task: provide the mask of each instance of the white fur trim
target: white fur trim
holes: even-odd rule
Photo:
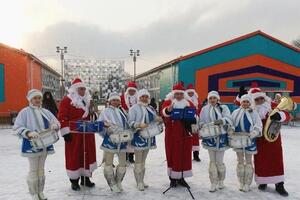
[[[192,177],[193,173],[192,174],[192,170],[183,171],[179,171],[178,173],[178,171],[174,171],[170,168],[168,168],[168,176],[174,179],[179,179],[188,177]]]
[[[43,95],[41,91],[37,89],[30,89],[32,90],[28,91],[27,96],[28,97],[26,97],[29,102],[32,101],[30,100],[36,96],[40,96],[43,97]]]
[[[70,133],[70,127],[65,127],[61,129],[60,130],[61,136],[63,136]]]
[[[117,93],[111,93],[109,96],[108,101],[115,100],[120,100],[121,101],[120,95]]]
[[[263,92],[255,92],[257,93],[253,93],[252,96],[254,100],[257,98],[261,97],[266,98],[266,94]]]
[[[260,177],[256,175],[255,176],[255,180],[257,184],[275,184],[280,182],[284,182],[284,175],[275,176],[265,177]]]
[[[128,93],[129,90],[135,90],[137,93],[137,88],[133,87],[128,87],[125,92],[126,93]]]
[[[137,92],[138,96],[138,98],[143,97],[141,96],[147,95],[150,99],[150,94],[147,89],[142,89]]]
[[[199,151],[200,150],[200,146],[192,146],[192,151]]]
[[[164,108],[162,111],[163,116],[168,117],[170,117],[170,115],[166,114],[166,109],[168,108]]]
[[[251,105],[252,103],[252,97],[248,94],[246,94],[242,96],[239,101],[241,102],[244,101],[249,101]]]
[[[70,179],[76,179],[80,177],[81,176],[85,176],[90,177],[92,176],[92,172],[97,169],[97,163],[95,162],[89,165],[89,169],[80,168],[76,170],[68,170],[67,168],[67,174]]]
[[[208,94],[207,99],[209,99],[211,97],[215,97],[219,100],[220,100],[220,96],[218,92],[216,91],[210,91]]]
[[[184,95],[185,91],[183,90],[172,90],[173,95],[176,93],[183,93]]]

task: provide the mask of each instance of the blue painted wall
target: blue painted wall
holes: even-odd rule
[[[205,53],[179,62],[179,80],[183,81],[186,83],[195,83],[195,72],[199,69],[226,62],[234,60],[252,55],[257,54],[263,55],[300,68],[300,53],[286,47],[272,40],[261,35],[257,35],[237,42]]]
[[[0,64],[0,102],[4,102],[5,101],[5,97],[4,84],[4,65],[2,64]]]

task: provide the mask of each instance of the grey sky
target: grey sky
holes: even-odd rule
[[[30,17],[25,19],[31,23],[32,28],[24,31],[20,40],[20,47],[39,56],[55,67],[58,67],[58,57],[55,52],[56,45],[68,46],[69,52],[67,58],[75,58],[79,56],[95,58],[121,58],[126,60],[126,71],[132,72],[132,62],[129,56],[129,49],[141,49],[141,56],[138,60],[138,73],[142,72],[181,55],[196,51],[259,29],[289,43],[300,35],[299,23],[300,15],[299,9],[300,5],[300,0],[184,0],[147,0],[77,1],[66,0],[58,1],[50,1],[46,3],[30,0],[24,8]]]

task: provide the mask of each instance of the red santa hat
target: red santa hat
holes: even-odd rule
[[[184,94],[185,93],[185,89],[183,85],[180,83],[176,84],[173,86],[172,92],[174,96],[175,93],[183,93]]]
[[[86,86],[80,78],[75,78],[72,82],[70,89],[75,89],[82,88],[82,87],[86,88]]]
[[[189,84],[186,89],[186,91],[185,89],[186,93],[188,93],[193,92],[196,97],[198,98],[198,94],[196,92],[193,84]]]
[[[131,81],[127,83],[127,85],[126,94],[129,90],[133,90],[137,91],[137,86],[135,82]]]
[[[211,97],[215,97],[219,100],[220,100],[220,96],[218,92],[216,91],[210,91],[208,94],[207,99],[209,99]]]
[[[251,95],[253,100],[258,99],[256,98],[262,97],[266,99],[267,96],[266,95],[260,88],[254,87],[256,88],[253,88],[249,89],[248,94],[249,94]]]

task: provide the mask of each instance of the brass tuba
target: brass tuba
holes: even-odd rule
[[[276,141],[279,135],[281,126],[281,122],[275,121],[273,121],[269,118],[277,112],[283,110],[287,111],[291,111],[294,110],[294,104],[293,100],[289,97],[282,97],[280,102],[277,106],[269,115],[265,124],[263,134],[265,138],[268,142],[272,142]]]

